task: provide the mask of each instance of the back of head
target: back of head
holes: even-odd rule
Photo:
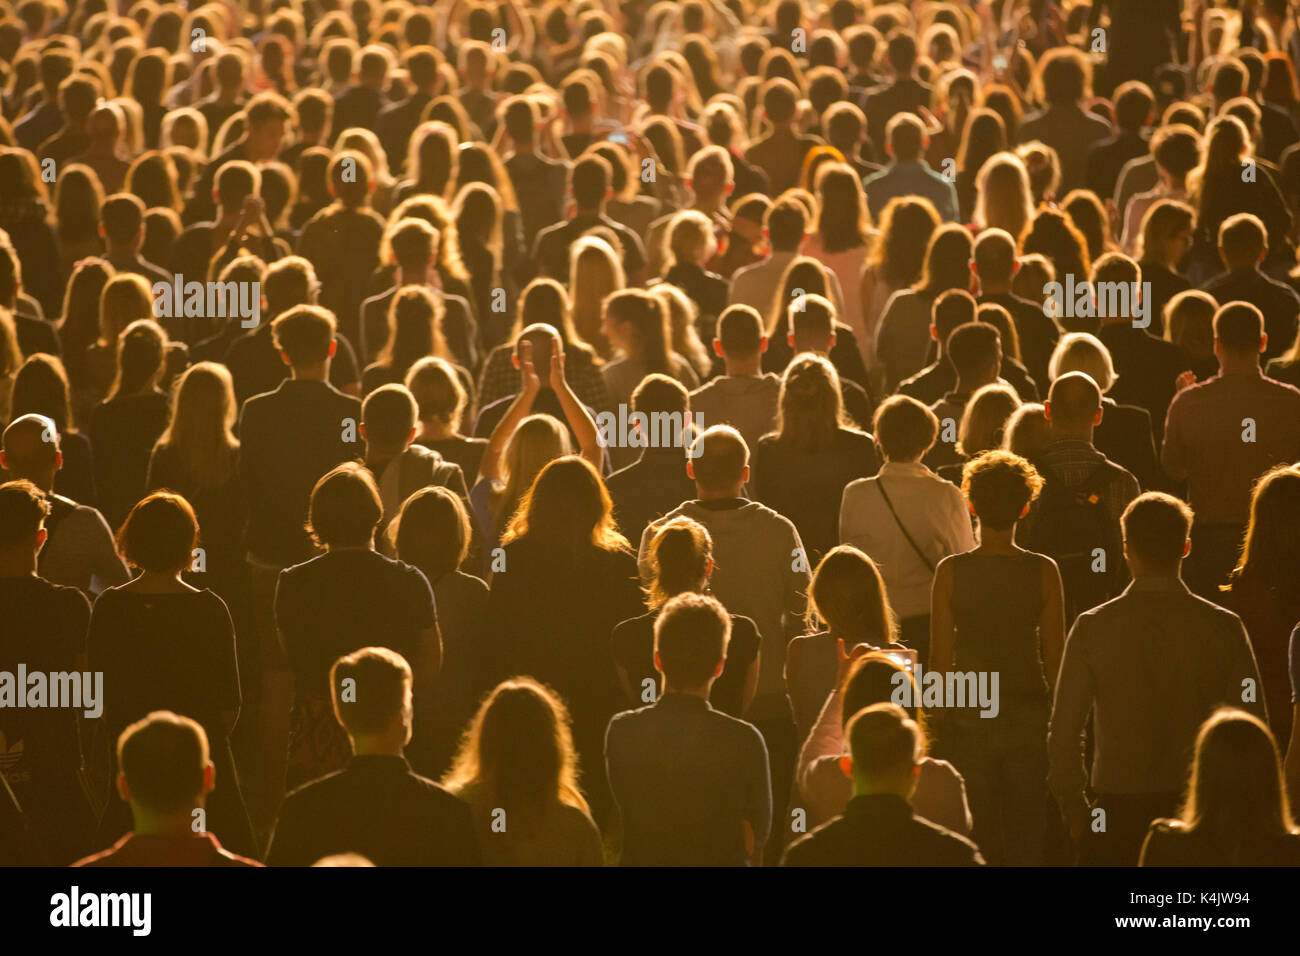
[[[310,499],[308,519],[309,531],[316,543],[323,547],[369,547],[384,512],[375,480],[367,468],[355,462],[347,462],[336,467],[320,478],[313,487]]]
[[[945,352],[957,373],[959,381],[971,384],[986,378],[990,380],[996,378],[1001,356],[1000,337],[995,327],[982,323],[972,322],[958,327],[946,340]]]
[[[895,703],[880,703],[871,705],[854,715],[847,723],[845,732],[852,760],[854,776],[870,790],[889,789],[908,779],[923,753],[924,739],[919,726]]]
[[[1225,352],[1235,355],[1246,356],[1257,354],[1262,348],[1264,340],[1264,318],[1258,307],[1247,302],[1235,301],[1220,307],[1214,317],[1213,326],[1216,344]]]
[[[909,396],[895,395],[888,398],[876,409],[873,419],[872,430],[884,456],[889,461],[904,462],[917,460],[933,446],[938,433],[938,421],[933,411],[921,402]]]
[[[655,622],[655,651],[667,688],[700,689],[716,675],[725,656],[731,630],[730,617],[724,607],[713,597],[694,593],[684,593],[673,597],[662,606]]]
[[[1262,220],[1250,213],[1239,213],[1225,219],[1219,227],[1218,242],[1221,257],[1228,268],[1233,271],[1253,268],[1258,265],[1267,251],[1267,235]]]
[[[416,401],[419,421],[423,422],[436,421],[459,428],[468,397],[452,366],[446,359],[428,355],[411,366],[406,375],[405,384]]]
[[[140,235],[145,213],[145,204],[137,197],[128,193],[117,193],[107,198],[101,208],[101,222],[105,236],[111,244],[127,244],[136,240]]]
[[[171,574],[190,568],[199,538],[199,526],[193,508],[183,496],[169,492],[155,491],[133,506],[117,534],[117,549],[126,563],[142,571]]]
[[[653,415],[671,414],[685,416],[689,409],[689,395],[685,388],[679,381],[661,373],[654,373],[644,377],[635,389],[632,396],[632,411]]]
[[[932,309],[932,320],[938,341],[946,344],[957,327],[977,321],[977,302],[966,290],[954,289],[943,293],[935,299]]]
[[[899,113],[890,119],[886,128],[886,136],[890,151],[895,159],[900,162],[913,162],[918,159],[925,147],[926,139],[924,126],[918,117],[910,113]]]
[[[1236,708],[1222,707],[1203,723],[1197,737],[1186,802],[1182,814],[1184,825],[1204,833],[1225,852],[1234,853],[1232,863],[1249,863],[1254,852],[1269,852],[1268,841],[1295,831],[1286,793],[1277,743],[1266,724],[1256,717]]]
[[[298,305],[279,315],[272,323],[271,328],[273,340],[277,349],[287,355],[291,365],[297,369],[318,364],[329,358],[335,335],[336,323],[332,313],[321,307],[310,305]]]
[[[390,730],[403,715],[410,716],[412,687],[412,671],[407,661],[399,653],[383,647],[365,647],[336,660],[330,669],[330,682],[334,711],[339,722],[352,737],[381,734]]]
[[[627,547],[627,542],[617,530],[612,517],[612,501],[599,475],[589,462],[578,456],[564,456],[548,462],[540,471],[525,495],[503,538],[506,542],[525,537],[551,549],[554,557],[576,555],[588,546],[609,550]]]
[[[829,551],[817,565],[809,593],[809,620],[815,626],[819,623],[850,646],[861,642],[876,647],[887,645],[893,638],[894,618],[886,593],[883,579],[875,562],[863,552],[852,546],[840,545]]]
[[[1050,421],[1056,426],[1068,429],[1087,427],[1095,421],[1097,413],[1101,410],[1101,390],[1097,382],[1089,375],[1079,371],[1065,373],[1052,382],[1046,404]]]
[[[730,306],[722,312],[718,319],[716,336],[724,355],[732,359],[740,359],[751,358],[760,353],[764,332],[763,320],[758,311],[750,306],[737,304]]]
[[[575,163],[571,175],[571,189],[574,201],[580,209],[591,210],[598,208],[604,202],[611,185],[613,176],[611,167],[607,160],[600,156],[588,153]]]
[[[202,726],[195,721],[168,711],[155,711],[124,729],[117,741],[118,765],[129,789],[131,802],[148,811],[161,814],[188,813],[197,805],[204,788],[205,769],[209,764],[209,744]]]
[[[697,487],[705,492],[722,493],[742,484],[749,460],[749,449],[738,431],[730,426],[718,425],[707,428],[693,443],[689,455]]]
[[[1048,373],[1053,382],[1070,373],[1081,373],[1091,379],[1103,394],[1111,388],[1117,378],[1109,350],[1097,337],[1089,333],[1075,332],[1061,336],[1049,360]],[[1087,420],[1095,416],[1095,409]]]
[[[807,211],[803,204],[793,198],[785,196],[778,198],[766,215],[765,224],[773,251],[778,252],[796,252],[804,239],[809,219]]]
[[[1044,482],[1034,466],[1025,459],[1009,451],[991,449],[963,465],[962,489],[983,526],[995,530],[1008,530],[1022,517],[1028,505],[1038,496]]]
[[[973,259],[977,275],[981,282],[986,285],[1000,285],[1010,281],[1016,266],[1016,243],[1012,236],[1003,229],[990,228],[983,231],[974,244]]]
[[[1145,492],[1131,502],[1120,517],[1125,550],[1140,559],[1148,568],[1169,573],[1176,572],[1184,555],[1194,517],[1191,508],[1179,499],[1161,492]]]
[[[680,515],[666,522],[655,531],[648,548],[648,560],[653,575],[648,589],[648,603],[651,608],[658,608],[675,595],[698,589],[707,576],[709,563],[712,559],[712,540],[707,528],[690,518]]]
[[[413,494],[403,502],[400,513],[388,530],[390,539],[400,559],[420,569],[432,584],[461,565],[468,554],[472,533],[468,511],[458,495],[446,487],[428,486]]]
[[[405,448],[417,423],[418,413],[416,401],[412,394],[403,384],[386,384],[376,389],[367,396],[362,405],[362,424],[369,449],[376,452],[395,454]]]
[[[51,508],[43,492],[29,480],[19,479],[0,484],[0,552],[15,547],[31,547]]]

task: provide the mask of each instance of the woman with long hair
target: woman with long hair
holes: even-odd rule
[[[834,315],[833,329],[835,338],[828,355],[842,379],[848,379],[865,389],[870,385],[870,378],[855,334],[840,318],[843,297],[836,277],[818,260],[805,256],[797,256],[786,266],[766,324],[768,347],[762,358],[763,371],[781,375],[795,355],[789,336],[791,331],[790,310],[800,295],[817,295],[826,299]]]
[[[34,156],[26,150],[10,147],[0,147],[0,227],[7,236],[21,263],[26,265],[22,282],[23,290],[36,298],[46,314],[57,314],[61,303],[63,278],[60,269],[48,267],[36,268],[37,264],[54,264],[60,262],[59,247],[51,221],[51,212],[47,190]]]
[[[1197,737],[1186,798],[1178,819],[1153,821],[1143,846],[1139,866],[1300,866],[1300,832],[1293,819],[1283,777],[1278,745],[1268,727],[1258,718],[1237,709],[1225,707],[1215,712],[1202,726]]]
[[[1179,272],[1179,265],[1191,249],[1194,241],[1195,212],[1188,204],[1172,199],[1160,199],[1151,205],[1141,222],[1140,238],[1134,252],[1140,266],[1143,283],[1150,282],[1151,298],[1149,308],[1151,324],[1147,332],[1158,337],[1164,337],[1164,309],[1178,294],[1191,289],[1191,283]]]
[[[229,742],[242,704],[234,625],[224,601],[211,590],[190,585],[182,576],[193,567],[201,529],[190,503],[180,495],[159,490],[134,504],[117,534],[117,547],[124,561],[139,572],[130,582],[104,590],[94,603],[86,642],[90,668],[104,677],[103,709],[108,741],[116,741],[125,728],[153,711],[168,710],[187,715],[204,727],[215,773],[215,786],[206,803],[209,825],[233,853],[256,853]],[[131,815],[124,801],[109,799],[99,837],[112,843],[131,829]]]
[[[1020,256],[1041,254],[1054,265],[1057,276],[1088,276],[1091,272],[1091,261],[1086,238],[1066,212],[1053,207],[1043,206],[1036,212],[1032,221],[1021,237],[1019,251]],[[1065,331],[1089,331],[1083,324],[1091,326],[1096,320],[1089,318],[1072,320],[1064,316],[1055,316]],[[1080,327],[1072,328],[1072,324]]]
[[[435,121],[421,124],[410,138],[406,167],[408,178],[397,185],[396,197],[399,202],[416,195],[427,194],[448,200],[452,185],[456,181],[458,157],[457,144],[459,140],[454,130],[447,124]]]
[[[479,319],[479,338],[494,345],[505,339],[513,318],[507,310],[516,299],[516,288],[512,282],[509,288],[503,285],[507,275],[504,271],[503,208],[500,196],[493,187],[482,183],[468,183],[459,190],[452,206],[460,242],[462,259],[469,273],[475,311]],[[495,308],[497,297],[505,293],[499,308]]]
[[[425,287],[411,285],[399,290],[389,305],[387,338],[375,361],[365,369],[362,375],[362,392],[365,396],[383,384],[402,383],[408,371],[421,358],[432,355],[453,364],[458,378],[472,401],[473,389],[472,378],[466,370],[455,363],[455,357],[447,345],[442,330],[443,302]]]
[[[161,48],[152,48],[144,51],[134,58],[128,71],[125,88],[126,95],[140,104],[143,116],[143,132],[144,144],[147,149],[159,149],[163,120],[168,111],[164,99],[171,87],[172,68],[168,50]]]
[[[0,310],[0,421],[7,423],[14,417],[11,413],[11,404],[15,378],[23,361],[23,355],[19,344],[17,331],[11,313],[7,310]]]
[[[103,255],[104,243],[99,233],[100,213],[105,194],[97,174],[89,167],[75,162],[61,170],[55,189],[55,220],[57,224],[56,234],[61,254],[60,260],[64,274],[69,276],[77,261],[88,257]]]
[[[503,535],[499,559],[505,570],[492,578],[488,617],[482,646],[485,674],[491,682],[512,674],[528,673],[555,689],[569,704],[574,720],[574,737],[580,759],[587,770],[584,790],[599,820],[610,804],[603,774],[603,738],[608,721],[619,705],[617,690],[609,664],[609,639],[615,625],[640,613],[641,601],[636,558],[613,518],[611,499],[593,463],[587,459],[565,455],[542,468],[520,502]]]
[[[112,528],[118,527],[131,509],[146,493],[149,462],[154,445],[167,427],[169,419],[169,398],[158,388],[165,366],[167,338],[161,327],[150,319],[140,319],[129,324],[121,333],[115,355],[115,376],[107,398],[95,410],[91,420],[90,435],[95,454],[95,475],[101,510]]]
[[[921,706],[922,694],[910,656],[891,649],[871,650],[861,642],[855,647],[838,635],[830,645],[835,654],[835,669],[831,673],[832,685],[801,748],[796,765],[795,787],[808,814],[808,825],[812,828],[844,812],[853,794],[852,782],[841,766],[848,750],[845,728],[852,717],[868,705],[895,701],[900,687],[911,685],[904,710],[925,729],[926,721]],[[922,756],[911,801],[916,815],[962,835],[969,835],[973,825],[962,775],[948,761]],[[839,557],[831,567],[833,592],[824,598],[832,614],[860,615],[874,607],[871,599],[843,589],[844,582],[856,582],[870,588],[870,573],[861,563],[871,561],[864,556],[857,560]],[[868,622],[852,621],[850,635],[869,629]],[[823,618],[823,626],[833,626]]]
[[[719,247],[714,221],[702,211],[687,208],[677,213],[671,218],[663,235],[664,254],[663,263],[663,281],[674,285],[683,290],[694,302],[699,310],[702,322],[710,326],[727,306],[728,288],[727,281],[708,267],[716,257]]]
[[[486,866],[601,866],[604,860],[600,835],[579,785],[580,759],[575,749],[569,712],[560,696],[543,684],[529,677],[516,677],[500,683],[488,694],[469,724],[454,763],[441,783],[471,806]],[[505,819],[504,831],[498,824]]]
[[[382,216],[388,214],[396,202],[397,181],[389,169],[387,155],[374,131],[355,127],[343,131],[336,140],[335,151],[354,150],[365,156],[369,160],[373,175],[370,202],[371,207]]]
[[[59,435],[63,465],[55,474],[53,491],[80,504],[95,507],[97,502],[91,445],[88,436],[77,429],[72,421],[70,385],[63,365],[58,358],[40,352],[27,357],[14,375],[11,405],[7,421],[28,414],[40,414],[53,421]]]
[[[74,265],[65,294],[62,313],[56,328],[72,394],[72,420],[80,427],[86,426],[94,406],[103,396],[92,374],[92,361],[89,357],[91,347],[99,340],[101,298],[105,287],[116,271],[105,259],[91,257]]]
[[[698,377],[686,359],[672,350],[667,310],[662,300],[644,290],[630,289],[611,294],[603,304],[602,332],[621,355],[603,366],[602,372],[613,403],[630,405],[632,393],[646,375],[654,373],[665,374],[680,381],[689,390],[699,386]]]
[[[681,288],[670,283],[659,283],[649,288],[650,293],[663,302],[669,321],[670,349],[687,360],[701,383],[711,376],[713,362],[709,352],[702,341],[698,330],[701,325],[699,307]],[[709,327],[717,325],[714,321]]]
[[[844,295],[842,321],[853,330],[866,365],[870,368],[874,363],[874,349],[871,345],[871,332],[862,296],[862,278],[863,266],[876,242],[877,234],[872,229],[861,178],[844,163],[828,163],[819,168],[815,185],[818,207],[815,229],[805,242],[804,253],[818,260],[836,275]]]
[[[967,403],[958,426],[958,439],[955,449],[963,460],[936,469],[940,476],[960,486],[964,463],[987,451],[1001,448],[1006,424],[1020,404],[1019,396],[1011,386],[999,382],[978,388]]]
[[[605,240],[593,235],[583,235],[570,247],[570,285],[572,292],[572,325],[577,335],[591,346],[603,361],[613,356],[614,349],[602,331],[603,302],[610,295],[627,287],[621,258]]]
[[[1091,190],[1077,189],[1067,194],[1060,205],[1085,238],[1090,258],[1095,261],[1108,252],[1117,251],[1117,246],[1111,236],[1112,225],[1107,211],[1100,198]]]
[[[1300,467],[1292,465],[1276,467],[1259,478],[1252,492],[1249,522],[1243,537],[1239,561],[1224,589],[1224,604],[1242,619],[1257,659],[1270,726],[1280,747],[1285,751],[1292,735],[1291,691],[1288,667],[1288,640],[1300,616],[1300,536]]]
[[[654,627],[660,608],[670,599],[682,593],[707,593],[714,563],[712,539],[706,527],[686,516],[678,516],[657,527],[648,545],[649,580],[645,587],[646,613],[620,623],[612,632],[611,645],[619,687],[628,706],[642,706],[663,696],[662,677],[654,663]],[[723,670],[711,688],[709,698],[714,707],[736,717],[743,717],[756,694],[761,640],[754,622],[745,616],[731,615],[731,637],[726,648]]]
[[[146,208],[165,208],[180,213],[185,205],[177,169],[171,156],[166,151],[154,150],[142,154],[133,161],[127,171],[124,190],[138,197],[144,203]]]
[[[976,184],[980,172],[986,162],[993,156],[1006,150],[1008,142],[1005,125],[1000,115],[993,109],[982,107],[971,111],[962,132],[960,144],[955,157],[956,167],[955,187],[957,192],[960,221],[967,222],[973,221],[979,196]]]
[[[473,533],[470,516],[458,494],[443,486],[428,486],[408,497],[386,531],[391,549],[400,560],[420,570],[433,591],[443,645],[437,694],[422,699],[408,755],[419,773],[437,778],[450,766],[459,737],[474,708],[473,656],[487,611],[488,588],[480,578],[459,570],[469,562]]]
[[[849,545],[839,545],[829,551],[816,563],[808,598],[805,635],[793,637],[786,648],[785,675],[787,694],[791,702],[799,740],[806,740],[827,698],[837,685],[838,647],[851,649],[861,645],[874,650],[889,648],[904,650],[895,640],[897,625],[879,568],[869,556]]]
[[[861,269],[860,290],[864,325],[863,334],[859,339],[867,369],[877,368],[876,351],[876,335],[882,313],[893,294],[903,288],[910,288],[921,278],[927,245],[941,221],[932,203],[923,197],[897,197],[890,200],[881,214],[879,238]]]
[[[980,167],[975,177],[975,189],[976,199],[971,219],[979,232],[987,228],[1002,228],[1018,241],[1033,218],[1034,202],[1028,172],[1023,161],[1014,152],[1002,151],[988,157]]]
[[[1243,163],[1254,163],[1255,146],[1245,125],[1237,117],[1224,114],[1210,122],[1205,133],[1201,164],[1188,175],[1188,186],[1197,214],[1192,259],[1186,274],[1194,282],[1202,281],[1222,270],[1217,248],[1219,228],[1227,217],[1241,213],[1254,213],[1266,227],[1268,252],[1267,266],[1287,266],[1294,260],[1294,247],[1290,239],[1291,217],[1283,196],[1272,176],[1262,167],[1248,181],[1243,175]]]
[[[793,360],[783,375],[775,431],[759,440],[752,456],[751,497],[771,507],[794,523],[811,564],[838,543],[839,506],[844,487],[854,480],[874,475],[881,465],[872,435],[848,426],[843,412],[839,376],[830,361],[822,356],[804,352]]]
[[[445,459],[460,466],[468,487],[472,488],[478,476],[480,462],[488,440],[466,436],[460,431],[470,409],[470,397],[460,380],[457,367],[450,361],[434,356],[425,356],[411,366],[403,382],[416,401],[418,414],[417,431],[414,442],[439,452]]]
[[[910,289],[900,290],[889,300],[880,319],[876,341],[877,358],[884,370],[884,388],[892,393],[902,381],[924,368],[930,342],[929,327],[934,302],[943,293],[953,289],[969,289],[972,279],[969,265],[974,251],[970,231],[955,223],[948,223],[934,231],[926,248],[924,264],[920,278]]]
[[[243,538],[247,512],[244,490],[238,482],[239,441],[234,436],[236,406],[231,376],[225,366],[206,360],[188,368],[176,382],[170,420],[154,447],[148,465],[146,488],[150,491],[165,489],[184,495],[193,506],[203,532],[200,543],[205,555],[201,566],[195,566],[192,584],[206,583],[227,602],[239,632],[248,625],[249,599],[247,565],[243,557]]]

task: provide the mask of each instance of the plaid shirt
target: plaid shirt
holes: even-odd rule
[[[1140,488],[1136,478],[1121,466],[1108,459],[1089,442],[1078,439],[1063,439],[1051,443],[1033,460],[1036,466],[1050,471],[1052,476],[1063,480],[1071,487],[1082,483],[1101,465],[1115,474],[1102,487],[1101,496],[1109,518],[1118,530],[1121,516],[1128,504],[1140,494]],[[1036,513],[1032,511],[1020,522],[1017,532],[1018,539],[1023,541],[1028,539]]]

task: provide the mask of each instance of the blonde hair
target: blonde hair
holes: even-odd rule
[[[656,609],[678,594],[694,590],[699,582],[706,577],[713,554],[713,543],[709,531],[700,523],[686,516],[678,516],[657,529],[649,544],[647,557],[653,575],[646,589],[646,603],[651,610]]]
[[[700,339],[696,326],[700,308],[682,289],[670,283],[660,283],[650,288],[650,293],[663,302],[669,319],[670,345],[671,350],[686,359],[702,379],[707,377],[712,367],[709,352]]]
[[[1001,447],[1005,427],[1010,417],[1020,405],[1019,397],[1011,386],[999,383],[993,383],[982,387],[974,393],[964,409],[959,427],[957,449],[963,455],[968,457]]]
[[[452,365],[446,359],[435,356],[427,356],[414,363],[406,373],[405,384],[417,403],[419,421],[423,422],[436,419],[456,431],[460,428],[468,397]]]
[[[687,209],[677,213],[670,222],[666,231],[664,257],[669,264],[700,264],[711,259],[717,251],[717,240],[714,234],[713,224],[707,215],[697,210]]]
[[[1063,335],[1055,347],[1049,360],[1048,370],[1049,378],[1054,381],[1062,375],[1071,372],[1081,372],[1090,375],[1104,395],[1113,385],[1117,377],[1109,350],[1097,337],[1089,333],[1075,332]]]
[[[592,346],[601,357],[608,358],[614,351],[600,329],[605,297],[626,287],[626,279],[621,259],[606,241],[596,236],[587,235],[578,239],[570,249],[571,322],[576,335]]]
[[[980,168],[976,178],[976,203],[972,219],[982,228],[1002,228],[1018,242],[1033,218],[1034,204],[1028,171],[1022,159],[1013,152],[1003,151],[990,156]]]
[[[521,420],[507,443],[502,464],[504,479],[499,492],[493,496],[493,511],[504,524],[513,514],[536,477],[549,462],[570,453],[571,449],[569,434],[563,425],[550,415],[532,414]]]
[[[235,477],[239,441],[232,435],[236,418],[236,407],[231,374],[224,365],[204,360],[187,369],[176,382],[170,422],[155,446],[155,452],[166,449],[174,452],[189,481],[199,488],[220,487]]]
[[[119,337],[133,321],[153,318],[153,299],[151,287],[144,277],[131,273],[119,273],[109,278],[102,290],[100,297],[99,322],[99,345],[116,350]]]
[[[1035,458],[1050,441],[1050,427],[1046,417],[1045,408],[1042,403],[1026,403],[1019,406],[1012,414],[1005,425],[1002,448],[1029,460]]]

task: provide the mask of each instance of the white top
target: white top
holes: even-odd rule
[[[857,547],[878,563],[892,608],[900,618],[929,614],[933,571],[927,568],[899,527],[899,520],[933,566],[950,554],[965,552],[976,546],[969,512],[959,489],[921,464],[886,462],[876,476],[851,482],[843,492],[840,513],[840,543]],[[879,488],[882,483],[899,517],[896,522]]]

